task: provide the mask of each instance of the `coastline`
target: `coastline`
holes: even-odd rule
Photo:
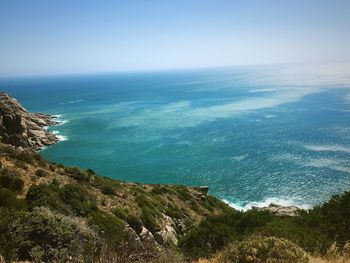
[[[39,151],[45,146],[48,146],[56,143],[59,141],[59,137],[55,134],[47,129],[48,127],[60,124],[56,116],[42,113],[31,113],[27,110],[14,98],[4,92],[0,92],[0,110],[1,114],[0,125],[0,142],[11,145],[20,150]]]

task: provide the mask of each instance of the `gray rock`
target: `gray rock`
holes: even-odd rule
[[[43,114],[42,113],[34,114],[29,112],[15,99],[3,92],[0,92],[0,142],[7,144],[10,144],[18,148],[26,150],[35,151],[39,150],[45,146],[51,145],[59,141],[58,137],[45,129],[45,127],[58,124],[54,116]]]

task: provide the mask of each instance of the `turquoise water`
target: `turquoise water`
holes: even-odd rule
[[[195,70],[93,75],[14,78],[0,80],[0,89],[7,91],[18,99],[28,110],[57,114],[64,123],[49,129],[59,133],[63,141],[42,151],[42,155],[54,162],[91,168],[100,174],[123,180],[150,183],[162,183],[209,186],[211,194],[230,202],[233,206],[247,208],[252,205],[263,205],[272,201],[284,204],[294,204],[305,207],[324,201],[331,195],[350,189],[350,67],[342,65],[315,66],[286,66],[244,67]]]

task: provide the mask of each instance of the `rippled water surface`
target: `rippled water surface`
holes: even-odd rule
[[[75,165],[93,169],[98,173],[123,180],[150,183],[164,183],[209,186],[211,193],[238,207],[246,207],[274,202],[307,206],[323,201],[333,194],[350,189],[350,65],[338,65],[248,67],[165,72],[131,73],[108,75],[95,75],[21,78],[0,80],[0,88],[10,93],[23,103],[29,110],[57,114],[64,123],[51,129],[60,135],[63,141],[40,152],[50,160],[68,165]]]

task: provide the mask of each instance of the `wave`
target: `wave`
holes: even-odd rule
[[[223,199],[222,201],[229,205],[231,207],[237,210],[242,211],[246,211],[256,207],[261,208],[268,207],[271,203],[283,206],[294,206],[303,209],[307,210],[313,207],[312,206],[311,204],[306,204],[296,200],[295,198],[282,198],[272,197],[270,198],[266,198],[265,200],[261,201],[255,201],[247,203],[241,202],[235,203],[227,201],[229,200]]]
[[[305,148],[312,151],[320,152],[324,151],[333,152],[341,152],[350,153],[350,147],[339,145],[306,145]]]
[[[59,104],[71,104],[83,102],[84,100],[79,99],[77,100],[73,100],[66,102],[62,102]]]
[[[324,168],[331,169],[337,171],[346,173],[350,173],[350,168],[348,165],[347,160],[341,159],[320,158],[319,158],[314,158],[310,160],[306,165],[307,166],[318,168]]]
[[[259,93],[270,92],[274,92],[279,90],[275,89],[271,88],[272,89],[259,89],[249,90],[250,93]]]
[[[55,114],[57,115],[51,115],[53,116],[55,121],[59,123],[54,126],[56,126],[63,125],[69,122],[69,120],[63,119],[62,120],[63,115],[59,114]]]
[[[55,130],[51,132],[55,135],[57,135],[55,136],[59,139],[60,143],[62,141],[68,141],[68,137],[60,134],[58,133],[60,132]]]

